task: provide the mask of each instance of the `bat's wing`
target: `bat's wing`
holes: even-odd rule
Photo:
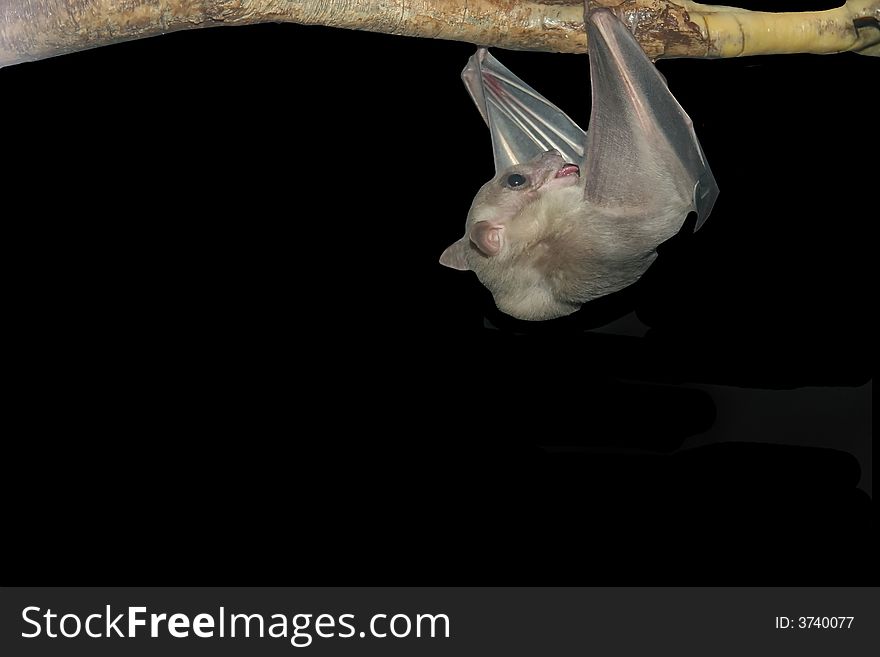
[[[490,130],[494,153],[496,172],[500,172],[513,165],[529,161],[548,150],[557,149],[568,162],[583,164],[585,132],[559,109],[510,72],[484,48],[480,48],[469,60],[462,74],[462,79]]]
[[[586,140],[585,167],[581,169],[585,180],[585,201],[626,214],[630,208],[635,216],[665,211],[673,199],[693,199],[690,209],[698,213],[697,228],[708,217],[718,193],[718,188],[694,132],[692,122],[668,89],[665,81],[624,24],[606,8],[590,11],[587,23],[592,93],[591,117]]]

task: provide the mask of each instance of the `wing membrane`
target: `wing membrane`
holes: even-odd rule
[[[606,8],[591,11],[587,22],[592,92],[591,118],[586,140],[585,201],[608,208],[623,209],[634,208],[645,214],[654,212],[674,198],[687,198],[698,215],[698,228],[708,216],[718,194],[717,185],[694,132],[692,122],[668,89],[665,81],[624,24]]]
[[[557,149],[566,160],[580,165],[583,161],[585,132],[563,112],[508,70],[484,48],[480,48],[469,60],[462,74],[463,81],[490,130],[497,172],[530,160],[548,150]]]

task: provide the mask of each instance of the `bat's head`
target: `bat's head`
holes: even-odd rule
[[[439,261],[444,265],[461,270],[476,269],[473,265],[486,258],[508,259],[540,236],[544,215],[543,206],[552,205],[552,197],[562,190],[580,189],[578,165],[566,163],[557,151],[549,151],[529,162],[512,166],[500,172],[479,190],[469,211],[465,236],[446,249]]]
[[[551,258],[549,252],[555,250],[581,205],[583,190],[577,166],[566,162],[557,151],[549,151],[528,162],[510,167],[500,172],[479,190],[469,211],[465,235],[445,250],[440,259],[441,264],[456,269],[474,271],[482,283],[491,290],[500,309],[514,316],[527,319],[543,319],[571,313],[577,306],[562,307],[546,284],[546,267],[541,265]]]

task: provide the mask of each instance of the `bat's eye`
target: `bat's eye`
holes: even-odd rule
[[[509,175],[506,181],[507,186],[511,188],[517,188],[522,186],[527,183],[527,178],[521,174],[516,173]]]

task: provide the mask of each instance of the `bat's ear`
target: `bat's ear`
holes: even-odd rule
[[[439,260],[442,265],[458,270],[464,271],[469,270],[465,254],[469,246],[469,239],[465,236],[452,244],[444,251]]]
[[[501,237],[502,227],[491,223],[487,221],[479,221],[472,225],[469,233],[470,239],[477,247],[481,252],[488,256],[494,256],[501,250]]]

